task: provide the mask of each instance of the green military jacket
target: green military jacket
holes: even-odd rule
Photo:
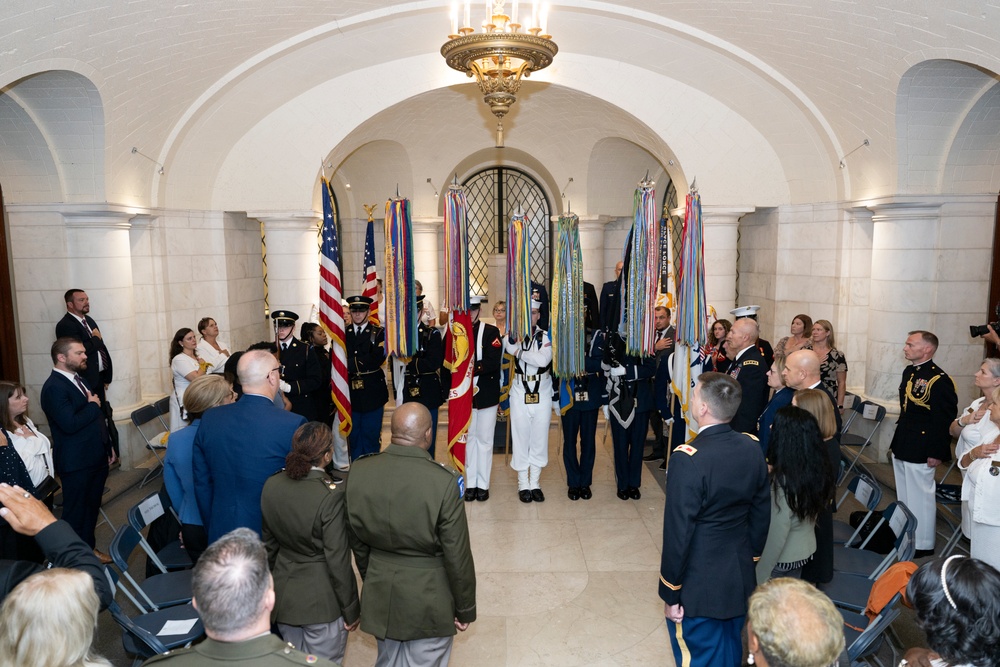
[[[209,638],[189,648],[174,650],[162,655],[155,656],[146,661],[144,665],[162,664],[172,667],[203,667],[222,664],[237,665],[244,667],[289,667],[293,665],[310,665],[316,667],[337,667],[337,663],[312,655],[308,655],[283,642],[279,637],[270,634],[240,642],[220,642]]]
[[[294,481],[283,472],[276,473],[265,482],[261,499],[263,537],[274,580],[276,600],[272,621],[298,626],[332,622],[342,616],[349,625],[359,618],[360,608],[355,574],[352,566],[344,499],[344,484],[333,484],[324,471],[312,470],[303,479]]]
[[[404,641],[423,638],[451,636],[456,633],[454,619],[467,623],[476,620],[475,589],[475,572],[463,499],[464,485],[458,473],[433,461],[425,450],[416,447],[390,444],[382,453],[356,460],[352,465],[346,494],[348,520],[357,540],[352,543],[357,564],[363,578],[361,628],[377,638]]]

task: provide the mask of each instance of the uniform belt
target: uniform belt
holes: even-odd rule
[[[282,549],[277,559],[286,561],[290,563],[298,564],[315,563],[325,563],[327,559],[324,554],[314,555],[309,555],[292,552]]]
[[[365,376],[383,372],[381,368],[375,370],[371,371],[359,372],[351,373],[350,376]]]
[[[371,556],[376,559],[410,567],[423,568],[430,569],[444,567],[444,560],[442,556],[412,555],[406,555],[393,552],[384,551],[376,548],[371,548]]]
[[[431,376],[436,376],[438,372],[436,372],[421,373],[416,374],[420,377]]]
[[[538,375],[526,375],[519,373],[516,374],[521,378],[523,382],[529,382],[540,381],[544,377],[549,376],[548,372]]]

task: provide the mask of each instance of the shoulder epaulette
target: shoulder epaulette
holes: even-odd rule
[[[743,366],[758,366],[760,365],[758,361],[753,359],[749,359],[742,362]]]
[[[689,444],[684,444],[680,445],[673,450],[675,452],[681,452],[686,454],[692,456],[697,453],[697,449]]]
[[[356,458],[355,461],[357,461],[376,456],[381,454],[381,451],[377,452],[372,452],[364,454],[363,455]]]
[[[759,438],[756,435],[746,432],[741,433],[751,438],[753,440],[759,442]]]

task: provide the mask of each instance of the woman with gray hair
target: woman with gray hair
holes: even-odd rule
[[[981,395],[970,404],[951,424],[949,430],[951,436],[957,438],[955,453],[963,478],[962,501],[962,527],[964,535],[971,537],[971,520],[969,510],[970,490],[964,482],[967,476],[968,467],[974,459],[970,453],[973,448],[992,441],[997,436],[997,429],[990,417],[991,393],[1000,386],[1000,358],[986,358],[974,377],[974,383]]]
[[[84,667],[111,666],[110,662],[91,652],[97,625],[99,602],[92,578],[81,571],[57,568],[39,572],[24,580],[4,599],[0,614],[0,662],[6,667],[33,667],[37,665],[56,667]]]
[[[777,665],[792,667],[829,667],[837,664],[845,646],[842,617],[828,597],[813,586],[801,580],[786,577],[774,579],[758,587],[750,597],[746,624],[748,656],[747,663],[762,667]]]

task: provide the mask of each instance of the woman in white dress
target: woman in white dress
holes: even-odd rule
[[[983,436],[982,442],[971,447],[959,455],[959,466],[966,470],[961,497],[968,502],[970,550],[970,555],[1000,569],[1000,452],[1000,387],[992,392],[988,414],[992,430],[983,425],[980,430]],[[988,420],[982,418],[981,423]]]
[[[224,372],[224,367],[231,355],[225,343],[219,337],[219,326],[212,317],[203,317],[198,324],[198,330],[202,337],[197,345],[196,352],[199,357],[209,364],[207,372],[220,374]]]
[[[974,400],[950,425],[950,436],[957,438],[955,454],[964,480],[967,474],[967,463],[963,466],[963,458],[971,463],[971,458],[965,456],[972,448],[995,438],[997,434],[997,427],[991,420],[990,415],[991,393],[1000,386],[1000,358],[986,358],[974,377],[974,382],[982,396]],[[971,536],[971,529],[967,491],[963,483],[962,502],[962,529],[967,538]]]
[[[27,414],[29,400],[24,387],[16,383],[4,381],[0,383],[0,425],[6,433],[24,464],[33,484],[37,487],[47,476],[52,475],[52,450],[49,439],[39,431]]]
[[[174,432],[188,425],[184,418],[182,409],[184,392],[189,384],[196,378],[206,374],[208,363],[204,361],[197,355],[196,350],[198,342],[195,334],[190,328],[182,328],[176,332],[172,340],[169,353],[173,387],[170,402],[170,431]]]

